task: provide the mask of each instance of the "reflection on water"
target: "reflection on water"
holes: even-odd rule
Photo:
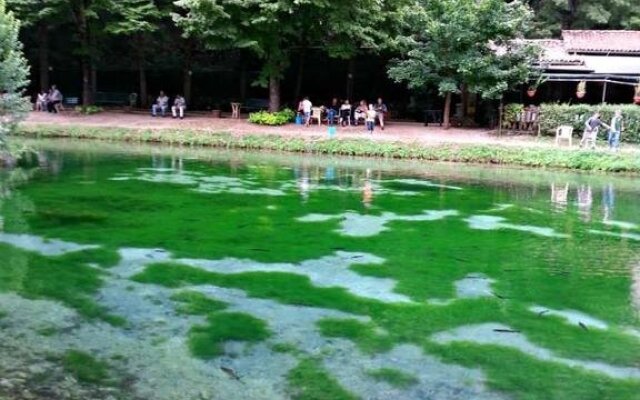
[[[640,389],[640,263],[640,194],[633,180],[564,174],[360,160],[205,152],[146,148],[142,153],[49,151],[40,158],[40,168],[3,171],[0,179],[0,380],[0,397],[22,396],[24,390],[33,398],[154,399],[267,399],[314,398],[313,393],[327,393],[330,399],[486,399],[519,398],[576,400],[610,398],[634,400]],[[108,378],[84,380],[68,351],[86,353],[107,370]]]

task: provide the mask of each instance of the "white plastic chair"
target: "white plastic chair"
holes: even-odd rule
[[[556,130],[556,139],[555,137],[556,146],[559,146],[560,142],[561,139],[565,139],[569,141],[569,147],[572,147],[572,140],[573,128],[574,127],[565,125],[563,126],[559,126]]]
[[[320,107],[313,107],[311,110],[310,120],[317,120],[318,122],[318,126],[322,125],[321,124],[322,118],[322,108]]]

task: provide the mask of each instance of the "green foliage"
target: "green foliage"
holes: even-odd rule
[[[640,159],[633,153],[618,153],[583,151],[553,148],[533,148],[493,145],[458,144],[424,145],[414,143],[375,141],[360,139],[334,139],[306,138],[272,135],[250,135],[236,136],[224,133],[202,135],[199,131],[179,130],[181,131],[164,130],[142,131],[117,128],[107,128],[44,126],[35,127],[24,127],[18,133],[43,137],[112,140],[146,143],[162,143],[185,146],[200,146],[254,150],[268,150],[319,154],[374,157],[494,164],[515,165],[534,167],[574,169],[594,171],[640,172]]]
[[[208,325],[194,326],[189,333],[189,346],[192,353],[196,356],[205,359],[214,358],[223,354],[223,342],[231,341],[259,342],[269,337],[270,333],[265,322],[248,314],[223,312],[210,315],[207,319]]]
[[[7,149],[6,135],[14,131],[18,122],[25,118],[30,106],[29,101],[23,95],[24,89],[29,83],[28,77],[29,69],[27,62],[23,55],[22,46],[19,40],[20,23],[14,16],[12,12],[7,11],[5,0],[0,0],[0,162],[3,154]]]
[[[532,35],[541,38],[557,37],[563,29],[640,29],[640,10],[637,6],[637,0],[583,0],[579,1],[571,0],[527,0],[535,11],[535,28]]]
[[[500,0],[447,0],[427,1],[418,1],[419,6],[414,8],[406,18],[410,26],[410,32],[402,40],[408,48],[407,56],[394,61],[389,69],[389,76],[397,82],[405,82],[412,88],[421,88],[429,84],[435,84],[442,95],[460,92],[465,85],[470,92],[477,93],[486,98],[497,98],[510,87],[528,80],[532,51],[529,47],[517,44],[514,39],[521,38],[528,29],[528,25],[532,16],[531,10],[519,1],[507,2]]]
[[[75,108],[75,112],[86,115],[91,115],[100,113],[104,111],[102,107],[97,106],[93,105],[81,105],[83,106],[78,106]]]
[[[569,125],[574,127],[574,134],[579,135],[583,132],[586,120],[596,111],[600,111],[602,121],[608,125],[616,110],[622,110],[624,125],[625,129],[621,136],[621,141],[632,143],[640,143],[640,106],[630,104],[624,105],[614,105],[610,104],[602,105],[591,105],[581,104],[575,105],[565,104],[547,103],[541,105],[539,120],[542,134],[549,135],[555,135],[556,128],[561,125]],[[601,133],[607,131],[602,128]],[[606,133],[602,136],[605,137]]]
[[[351,340],[358,344],[359,348],[363,351],[368,353],[372,353],[389,351],[393,346],[393,340],[386,335],[376,332],[375,325],[363,323],[353,319],[336,319],[329,318],[318,321],[318,325],[322,334],[328,337],[346,338]]]
[[[293,400],[355,400],[356,397],[341,387],[339,383],[331,376],[326,372],[319,361],[311,358],[303,360],[293,369],[288,374],[289,389]]]
[[[279,92],[279,82],[289,64],[292,48],[299,47],[313,47],[323,49],[329,56],[347,58],[364,49],[375,52],[390,44],[390,32],[397,30],[397,13],[409,1],[399,0],[391,2],[360,0],[342,2],[338,5],[329,0],[217,0],[179,0],[175,4],[185,11],[174,15],[174,20],[187,36],[201,39],[209,49],[241,48],[251,50],[263,63],[261,72],[255,83],[261,86],[270,86],[271,102],[270,111],[276,111],[279,106],[275,104],[274,94]]]
[[[260,112],[251,113],[249,117],[249,121],[256,124],[273,126],[284,125],[291,122],[295,116],[295,112],[290,109],[284,109],[284,110],[276,112],[258,111]]]
[[[225,303],[211,299],[205,295],[201,293],[193,291],[183,291],[173,295],[171,299],[181,304],[177,309],[179,313],[191,315],[204,315],[225,309],[226,305]]]
[[[411,375],[399,370],[390,368],[382,368],[375,370],[371,370],[367,372],[368,375],[379,381],[383,381],[393,386],[401,389],[405,389],[414,385],[419,382],[417,378]]]
[[[27,298],[56,300],[74,309],[80,314],[91,319],[100,319],[117,326],[121,326],[126,323],[122,318],[108,314],[106,309],[98,305],[93,298],[102,285],[101,271],[86,265],[86,261],[96,254],[93,250],[88,250],[89,254],[83,255],[83,251],[56,257],[47,257],[33,253],[20,250],[4,244],[0,244],[0,259],[8,261],[7,266],[0,269],[0,291],[13,291]]]
[[[522,104],[511,103],[505,105],[504,108],[503,122],[503,126],[508,127],[513,122],[518,120],[520,115],[524,110],[524,105]]]
[[[104,362],[98,360],[89,354],[81,351],[71,350],[66,352],[62,360],[62,363],[65,370],[75,376],[80,381],[85,383],[98,384],[102,383],[109,378],[109,366]]]

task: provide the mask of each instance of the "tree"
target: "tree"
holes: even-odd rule
[[[114,18],[108,25],[106,29],[109,33],[130,38],[130,45],[135,61],[139,76],[140,105],[146,108],[148,94],[146,72],[146,61],[148,53],[148,44],[150,35],[159,29],[159,24],[163,15],[155,3],[151,0],[121,0],[113,4],[112,12]]]
[[[6,0],[7,8],[13,11],[21,23],[21,27],[27,29],[34,28],[38,46],[39,85],[41,90],[47,90],[50,85],[49,41],[49,35],[51,30],[60,24],[61,16],[61,11],[64,5],[64,0]]]
[[[545,38],[559,36],[561,29],[640,29],[640,9],[636,0],[529,0],[528,2],[535,13],[533,36]]]
[[[349,58],[362,49],[375,52],[386,45],[390,37],[388,29],[397,26],[392,20],[396,10],[409,1],[401,0],[391,2],[364,0],[341,1],[339,5],[330,0],[181,0],[175,3],[186,12],[175,15],[175,21],[184,31],[185,35],[202,39],[210,49],[242,48],[249,49],[262,60],[263,64],[257,84],[269,87],[270,110],[275,111],[280,107],[280,81],[289,64],[292,51],[306,47],[313,47],[321,50],[331,57]]]
[[[0,0],[0,149],[3,153],[7,151],[6,135],[12,131],[20,120],[24,118],[30,107],[30,103],[24,96],[23,92],[28,83],[29,68],[26,60],[23,55],[22,46],[18,38],[20,26],[19,22],[12,13],[7,11],[5,0]]]
[[[440,94],[445,97],[444,118],[445,129],[450,126],[449,119],[452,95],[460,92],[464,89],[490,99],[499,98],[509,87],[528,80],[533,50],[518,40],[527,29],[532,15],[530,9],[517,0],[509,3],[499,0],[420,0],[418,9],[414,8],[406,18],[409,29],[408,34],[398,39],[409,49],[405,57],[393,61],[388,71],[390,77],[398,82],[406,82],[410,88],[422,88],[427,85],[436,85]]]

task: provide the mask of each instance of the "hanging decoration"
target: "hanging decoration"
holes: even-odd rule
[[[577,86],[576,94],[577,98],[582,99],[586,94],[586,81],[580,81]]]

